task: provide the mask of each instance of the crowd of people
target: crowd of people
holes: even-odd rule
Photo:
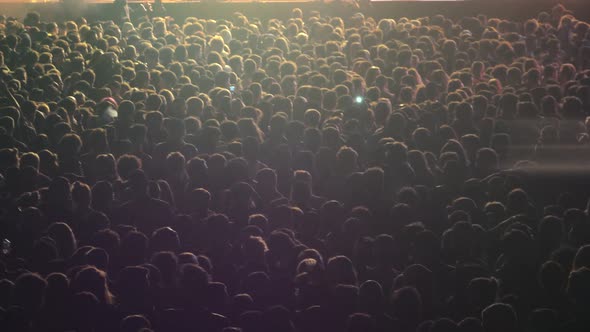
[[[218,20],[191,17],[177,22],[162,9],[137,11],[109,21],[92,22],[83,19],[48,23],[36,12],[22,19],[0,17],[0,331],[161,332],[516,332],[587,331],[590,321],[590,220],[585,195],[543,185],[543,174],[584,173],[590,162],[590,25],[559,5],[524,22],[480,16],[453,19],[441,16],[376,20],[359,13],[343,18],[293,8],[291,19],[263,21],[237,13]]]

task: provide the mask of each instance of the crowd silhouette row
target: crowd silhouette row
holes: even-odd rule
[[[518,332],[587,331],[590,324],[590,222],[584,181],[590,161],[590,26],[560,5],[523,22],[480,16],[454,19],[443,16],[377,19],[359,13],[343,18],[293,8],[290,19],[262,21],[236,12],[218,20],[190,17],[181,22],[167,15],[161,4],[117,12],[112,21],[69,20],[48,23],[36,12],[20,20],[0,16],[0,331],[94,332]],[[572,183],[562,182],[570,174],[578,176]]]

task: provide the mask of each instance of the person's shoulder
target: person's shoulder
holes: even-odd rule
[[[186,148],[194,148],[196,149],[195,145],[189,142],[184,142],[183,147]]]
[[[51,179],[46,175],[40,172],[38,172],[37,177],[37,184],[43,186],[45,186],[45,184],[49,184],[51,181]]]
[[[198,148],[197,150],[196,146],[191,143],[189,143],[185,142],[182,148],[182,151],[180,151],[184,153],[187,152],[194,153],[198,153]]]
[[[148,204],[159,205],[170,205],[167,202],[161,199],[152,197],[148,197],[147,200],[150,203]]]
[[[326,198],[320,196],[312,195],[311,198],[311,203],[312,207],[316,210],[319,210],[321,207],[327,200]]]
[[[157,208],[164,208],[168,209],[170,208],[170,204],[167,202],[163,200],[156,198],[150,198],[149,201],[150,206]]]
[[[157,143],[154,147],[154,149],[162,149],[167,148],[168,144],[168,142],[165,141]]]
[[[99,211],[92,208],[91,207],[88,211],[88,216],[91,218],[97,217],[101,215],[102,213],[103,215],[103,213]]]
[[[164,141],[164,142],[157,143],[154,147],[151,155],[152,157],[157,159],[166,157],[170,149],[170,145],[168,142]]]
[[[12,140],[14,147],[18,149],[21,152],[26,152],[30,151],[28,146],[24,143],[18,140],[13,138]]]
[[[113,208],[113,211],[116,213],[123,211],[133,206],[135,202],[134,200],[129,200],[122,202],[117,206]]]
[[[144,162],[149,161],[153,159],[151,155],[142,151],[137,152],[133,153],[134,156],[138,158]]]
[[[96,154],[92,152],[88,152],[81,155],[80,156],[80,160],[84,162],[89,162],[94,161],[95,157],[96,159]]]

